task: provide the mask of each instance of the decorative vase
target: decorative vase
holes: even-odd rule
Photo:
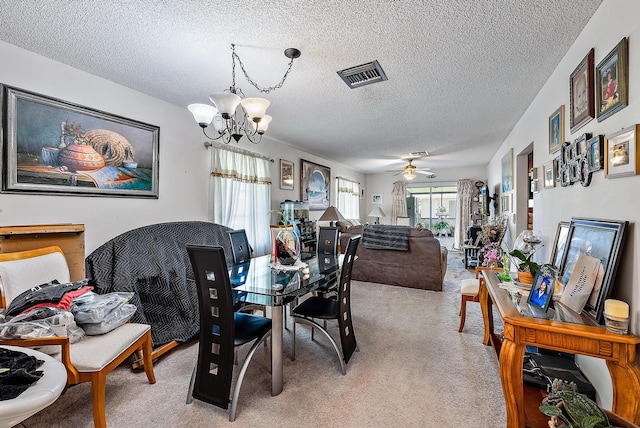
[[[92,146],[83,144],[72,144],[67,146],[59,152],[57,161],[59,165],[65,166],[74,171],[90,171],[99,169],[105,167],[105,161],[103,157],[94,150]]]
[[[529,272],[524,272],[518,271],[518,279],[520,283],[525,284],[533,284],[534,278],[534,276]]]
[[[278,233],[274,241],[274,261],[283,265],[293,265],[298,260],[300,253],[300,242],[299,237],[292,228],[283,228]]]

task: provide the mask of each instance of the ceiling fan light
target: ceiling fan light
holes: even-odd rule
[[[412,180],[416,178],[418,176],[412,171],[414,170],[410,170],[404,173],[404,175],[405,179],[410,180]]]
[[[221,114],[224,119],[230,119],[235,113],[237,106],[240,104],[241,100],[240,96],[229,92],[222,92],[220,93],[215,93],[210,95],[210,99]]]
[[[259,135],[263,135],[267,130],[272,118],[270,115],[264,115],[261,120],[257,123],[252,121],[253,122],[250,122],[252,127]]]
[[[241,101],[241,104],[248,116],[254,122],[258,123],[266,114],[266,109],[269,107],[270,103],[267,99],[252,97],[254,98],[246,98]]]
[[[199,126],[206,128],[212,121],[214,117],[218,112],[215,107],[205,104],[196,104],[198,103],[188,105],[188,109],[192,114]]]

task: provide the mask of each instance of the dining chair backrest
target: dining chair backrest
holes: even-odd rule
[[[319,227],[317,250],[318,254],[330,255],[338,253],[338,242],[339,231],[338,227]]]
[[[187,251],[193,268],[197,290],[200,316],[199,349],[193,392],[193,397],[225,409],[228,409],[233,371],[234,349],[234,339],[235,335],[233,297],[223,248],[216,246],[187,245]]]
[[[241,263],[250,260],[251,256],[251,250],[246,233],[245,229],[240,229],[238,230],[233,230],[228,232],[230,239],[232,250],[233,255],[234,263]]]
[[[356,256],[356,251],[361,238],[360,234],[349,238],[344,258],[338,288],[338,298],[339,314],[338,321],[344,360],[347,364],[357,346],[355,338],[351,313],[350,298],[351,275],[353,266]]]

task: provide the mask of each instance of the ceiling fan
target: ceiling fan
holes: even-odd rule
[[[418,168],[412,164],[413,159],[414,160],[418,158],[409,158],[405,160],[408,161],[408,164],[404,166],[402,170],[389,170],[386,172],[397,172],[394,175],[404,174],[404,177],[409,180],[415,179],[418,175],[418,174],[426,176],[428,178],[435,178],[436,176],[431,170],[430,168]]]

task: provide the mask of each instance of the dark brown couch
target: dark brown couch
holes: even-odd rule
[[[356,251],[357,258],[353,264],[352,279],[357,280],[431,290],[441,291],[447,264],[447,248],[442,246],[429,230],[412,228],[409,237],[409,251],[367,249],[361,243]],[[350,227],[340,234],[340,248],[344,254],[348,240],[351,236],[364,233],[364,226],[360,225]]]

